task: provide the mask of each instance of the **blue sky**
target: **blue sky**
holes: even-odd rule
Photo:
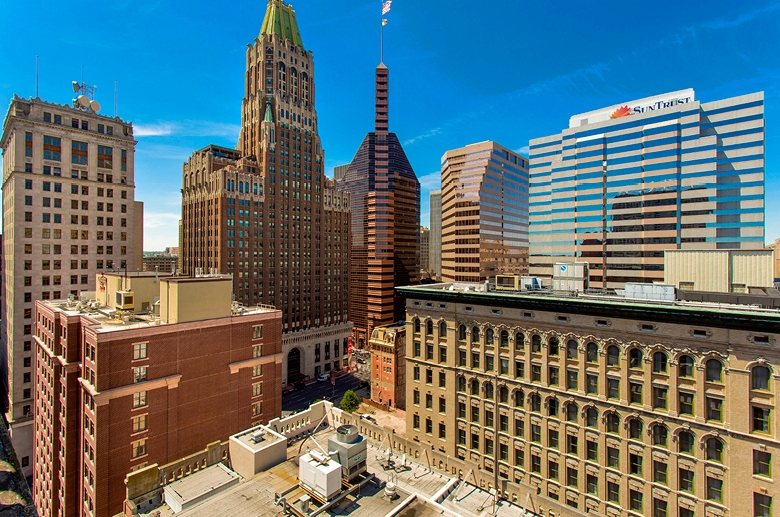
[[[766,145],[766,240],[780,238],[780,122],[780,4],[772,1],[648,2],[550,2],[435,0],[393,0],[384,35],[384,61],[390,70],[390,126],[402,142],[422,185],[422,224],[429,224],[428,192],[440,186],[440,159],[446,150],[485,139],[526,153],[529,139],[556,133],[567,126],[571,115],[635,99],[690,87],[703,102],[759,91],[765,91]],[[105,114],[113,114],[114,81],[118,81],[118,116],[134,122],[136,134],[136,198],[145,202],[145,250],[177,245],[177,221],[180,216],[181,163],[196,149],[212,143],[234,147],[239,129],[246,46],[259,32],[266,4],[263,0],[226,2],[117,0],[90,3],[62,1],[6,2],[0,15],[0,99],[3,116],[14,93],[27,97],[35,95],[35,55],[39,56],[39,93],[44,100],[65,103],[72,99],[71,81],[82,79],[95,86]],[[305,48],[314,52],[317,107],[328,175],[334,166],[348,163],[373,122],[373,72],[379,60],[380,0],[300,1],[293,2]]]

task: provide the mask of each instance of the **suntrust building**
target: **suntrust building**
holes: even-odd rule
[[[549,277],[556,262],[577,260],[590,263],[590,287],[621,288],[625,282],[663,282],[663,249],[760,249],[764,242],[764,143],[763,92],[707,103],[697,101],[692,88],[620,104],[570,117],[569,127],[556,135],[530,140],[530,272],[532,276]]]

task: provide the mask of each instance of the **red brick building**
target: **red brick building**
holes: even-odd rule
[[[34,439],[34,497],[41,516],[110,516],[121,512],[125,494],[124,478],[128,472],[153,463],[164,464],[203,449],[210,442],[228,439],[229,435],[279,416],[281,412],[281,312],[269,308],[243,307],[231,301],[232,279],[226,276],[195,278],[155,278],[155,274],[122,275],[98,275],[97,301],[91,303],[68,301],[36,301],[36,431]]]
[[[369,345],[371,353],[371,399],[375,402],[400,409],[405,409],[406,363],[406,333],[405,322],[387,326],[378,326],[373,328]]]

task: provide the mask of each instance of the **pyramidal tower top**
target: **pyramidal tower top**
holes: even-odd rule
[[[273,34],[283,40],[288,40],[294,45],[305,51],[294,12],[291,5],[284,4],[283,0],[268,0],[268,4],[265,16],[261,27],[260,36]]]

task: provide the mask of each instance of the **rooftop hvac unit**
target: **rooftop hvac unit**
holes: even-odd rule
[[[123,310],[134,310],[134,293],[129,291],[116,291],[116,299],[115,308]]]
[[[261,430],[257,430],[259,431],[254,431],[252,434],[252,439],[254,443],[259,443],[263,441],[264,441],[264,432]]]

